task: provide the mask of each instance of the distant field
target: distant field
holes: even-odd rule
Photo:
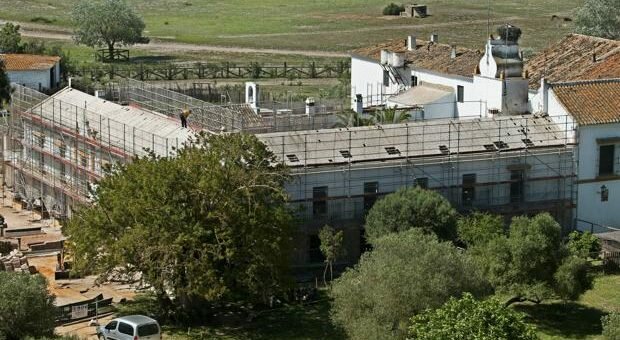
[[[440,34],[440,41],[482,49],[487,32],[487,0],[430,0],[425,2],[429,7],[430,16],[423,19],[392,17],[382,17],[381,10],[389,1],[363,0],[137,0],[127,0],[144,16],[147,27],[147,35],[154,38],[174,40],[182,42],[245,47],[344,51],[392,38],[403,38],[408,34],[414,33],[425,39],[432,31]],[[575,7],[580,5],[583,0],[529,0],[511,1],[491,1],[491,20],[495,23],[508,21],[521,27],[524,31],[522,45],[538,50],[571,30],[571,22],[561,20],[551,21],[551,15],[571,17]],[[5,19],[39,23],[65,27],[70,25],[69,12],[77,0],[0,0],[0,19]]]

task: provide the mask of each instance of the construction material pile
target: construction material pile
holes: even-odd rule
[[[15,250],[11,251],[8,255],[0,257],[0,271],[18,272],[31,273],[31,270],[29,266],[27,258],[22,253],[15,249]]]

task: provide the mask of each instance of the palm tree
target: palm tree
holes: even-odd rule
[[[366,118],[361,116],[363,115],[357,112],[350,110],[337,114],[338,121],[334,127],[350,127],[365,126],[369,126],[374,124],[374,117]]]
[[[408,112],[404,111],[398,111],[394,108],[390,108],[388,109],[384,109],[380,111],[373,113],[373,117],[376,123],[384,125],[393,124],[397,124],[405,122],[409,120],[411,116]]]

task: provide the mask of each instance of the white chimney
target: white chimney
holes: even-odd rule
[[[416,36],[414,35],[409,35],[407,39],[407,47],[408,51],[412,51],[416,49],[417,47],[417,43]]]
[[[438,43],[439,42],[438,39],[438,34],[434,33],[430,35],[430,41],[434,43]]]
[[[96,98],[99,98],[99,90],[95,90],[94,95]]]
[[[451,52],[450,57],[451,59],[455,59],[457,55],[456,50],[456,45],[451,45]]]
[[[380,55],[380,63],[383,65],[387,65],[390,61],[391,57],[391,53],[389,51],[385,50],[381,50]]]
[[[72,84],[72,79],[70,76],[68,79],[68,87],[71,88]]]
[[[545,78],[543,76],[540,81],[540,88],[539,90],[542,98],[541,99],[541,109],[542,113],[548,113],[548,108],[549,86]]]

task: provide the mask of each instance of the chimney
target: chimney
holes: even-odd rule
[[[456,45],[451,45],[451,52],[450,57],[451,59],[455,59],[456,57]]]
[[[68,79],[68,87],[71,88],[72,84],[72,79],[70,76]]]
[[[99,94],[99,90],[95,90],[94,95],[97,99],[98,98],[100,97]]]
[[[439,42],[438,39],[438,34],[434,33],[430,35],[430,41],[434,43],[438,43]]]
[[[412,51],[417,49],[417,40],[415,35],[409,35],[407,39],[407,47],[408,51]]]
[[[549,93],[548,95],[549,89],[549,85],[544,77],[542,77],[540,81],[540,88],[539,90],[542,98],[541,99],[541,109],[542,113],[548,113],[548,101]]]

